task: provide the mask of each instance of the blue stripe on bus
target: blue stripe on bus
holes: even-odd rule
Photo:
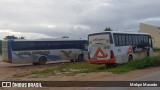
[[[46,55],[48,54],[44,55],[45,56],[49,59],[53,60],[60,59],[62,58],[60,56],[52,55]]]
[[[38,57],[38,55],[32,54],[31,55],[27,55],[33,58]]]
[[[45,54],[41,56],[44,56],[48,59],[54,60],[57,59],[61,59],[61,57],[59,56],[53,55],[52,55]],[[33,54],[29,55],[31,57],[36,58],[34,57],[39,57],[39,55]]]
[[[58,59],[62,59],[61,58],[60,56],[52,55],[45,54],[42,56],[44,56],[48,59],[54,60]],[[14,54],[16,57],[17,58],[23,59],[24,57],[14,52]],[[33,58],[37,57],[38,59],[39,55],[33,54],[30,55],[27,55],[32,58]]]

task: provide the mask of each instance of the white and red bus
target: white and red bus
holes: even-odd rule
[[[152,44],[152,40],[151,36],[147,33],[131,32],[125,32],[111,31],[107,31],[105,32],[89,34],[88,37],[88,44],[89,42],[88,49],[88,58],[89,56],[88,62],[91,64],[114,64],[119,64],[128,62],[137,58],[144,57],[144,56],[148,56],[152,55],[153,49]]]

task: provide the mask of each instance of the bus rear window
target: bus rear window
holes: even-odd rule
[[[111,43],[110,36],[110,34],[99,34],[97,35],[93,35],[89,36],[89,44],[92,45],[100,44],[104,45],[109,44]]]

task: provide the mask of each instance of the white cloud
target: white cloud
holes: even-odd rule
[[[48,36],[44,34],[31,33],[25,32],[27,33],[15,32],[11,30],[0,30],[0,37],[1,35],[0,39],[2,39],[6,36],[10,35],[13,36],[11,35],[16,35],[16,37],[20,37],[23,36],[28,39],[33,39],[34,36],[34,39],[43,38],[53,38],[55,37]]]
[[[160,26],[160,24],[159,17],[160,13],[157,8],[160,8],[160,1],[158,0],[152,0],[148,1],[144,0],[66,0],[12,0],[0,0],[0,31],[1,35],[0,37],[1,39],[6,35],[14,34],[18,36],[20,35],[24,35],[28,38],[55,37],[59,37],[67,35],[71,37],[87,37],[88,33],[98,32],[103,30],[107,27],[111,27],[112,29],[119,30],[138,30],[139,28],[139,23],[141,22],[145,23],[154,24]],[[6,31],[6,30],[10,30],[11,31]]]

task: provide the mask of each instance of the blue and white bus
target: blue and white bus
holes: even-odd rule
[[[33,63],[34,65],[39,64],[47,64],[45,63],[49,61],[62,60],[72,60],[80,61],[84,60],[86,54],[87,52],[87,40],[77,39],[79,40],[63,39],[56,39],[54,40],[6,40],[2,41],[2,58],[4,62],[16,64],[20,64]]]

